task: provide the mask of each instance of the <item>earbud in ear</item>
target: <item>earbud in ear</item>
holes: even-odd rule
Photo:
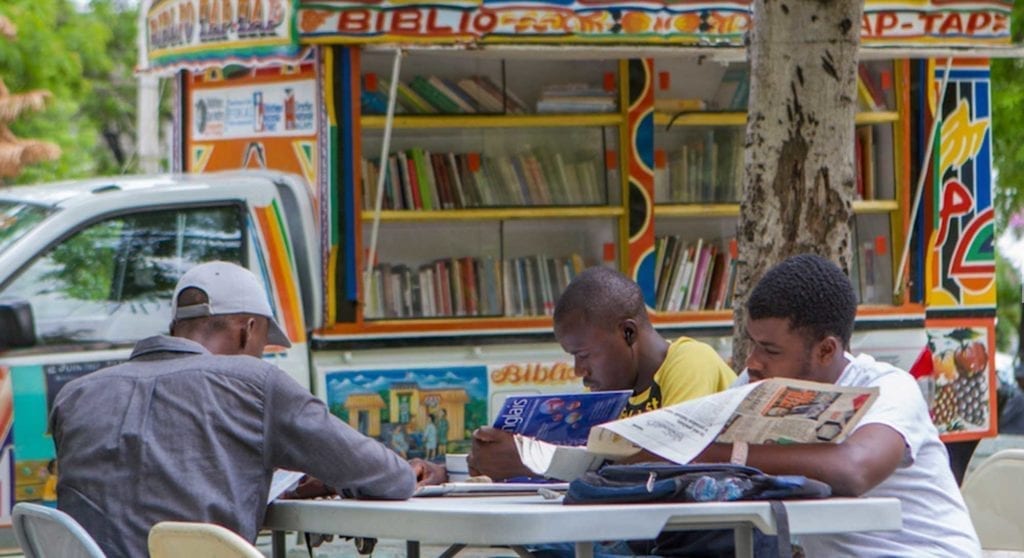
[[[634,333],[630,330],[626,330],[624,333],[625,340],[627,344],[631,346],[633,343],[634,337]]]

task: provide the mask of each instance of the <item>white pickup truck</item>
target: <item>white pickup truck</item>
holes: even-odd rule
[[[465,452],[472,429],[485,423],[509,393],[581,391],[569,359],[553,341],[550,326],[489,333],[487,339],[448,329],[431,338],[429,332],[388,337],[333,333],[324,327],[327,292],[321,260],[328,232],[319,226],[319,206],[304,180],[296,176],[262,170],[182,176],[122,177],[0,189],[0,436],[0,526],[14,499],[40,499],[50,475],[46,469],[55,452],[47,428],[47,414],[56,391],[70,380],[126,358],[137,339],[168,331],[172,290],[181,274],[194,264],[213,259],[238,261],[265,281],[276,316],[292,342],[292,348],[269,347],[266,357],[326,401],[334,413],[362,432],[378,438],[410,457]],[[425,440],[440,437],[435,449]]]

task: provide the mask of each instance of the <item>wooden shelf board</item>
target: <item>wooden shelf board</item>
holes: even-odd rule
[[[686,112],[675,119],[673,126],[742,126],[746,124],[747,113],[743,112]],[[665,126],[671,121],[673,114],[659,112],[654,114],[654,121],[656,125]]]
[[[855,118],[856,124],[877,124],[897,122],[900,117],[899,113],[895,111],[879,111],[875,112],[858,112]]]
[[[658,204],[655,208],[655,215],[666,217],[738,217],[740,212],[739,204]],[[898,203],[894,200],[855,200],[853,204],[854,214],[863,214],[888,213],[899,209]]]
[[[742,126],[746,124],[747,113],[743,112],[687,112],[677,117],[672,126]],[[872,124],[891,123],[899,120],[899,113],[894,111],[878,111],[876,112],[858,112],[855,118],[856,124]],[[654,114],[654,121],[656,125],[665,126],[671,121],[673,114],[660,112]]]
[[[534,219],[569,218],[617,218],[623,216],[626,211],[621,207],[591,207],[533,207],[442,210],[427,211],[419,210],[386,210],[381,212],[381,221],[436,221]],[[373,219],[374,211],[364,210],[361,214],[364,223]]]
[[[852,203],[855,214],[864,214],[889,213],[899,209],[899,203],[895,200],[856,200]]]
[[[443,115],[398,115],[394,117],[393,127],[397,129],[482,128],[570,127],[597,126],[618,126],[624,121],[621,113],[600,113],[598,114],[521,114],[505,115],[483,114]],[[368,129],[383,129],[386,117],[378,115],[366,115],[361,118],[362,127]]]
[[[739,217],[739,204],[734,204],[724,203],[722,204],[663,204],[656,205],[654,211],[655,217],[659,216],[676,217]]]

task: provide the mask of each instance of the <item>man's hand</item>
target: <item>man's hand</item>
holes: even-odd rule
[[[306,499],[338,495],[337,491],[333,488],[325,484],[321,480],[305,474],[302,478],[296,488],[290,491],[287,491],[281,495],[281,499]]]
[[[485,475],[496,481],[504,480],[512,477],[525,476],[534,476],[535,474],[522,464],[515,446],[513,435],[507,432],[490,427],[480,427],[473,432],[471,450],[467,457],[468,470],[472,476]]]
[[[417,486],[437,485],[447,481],[447,471],[445,467],[419,458],[414,458],[408,461],[416,476],[417,482]]]

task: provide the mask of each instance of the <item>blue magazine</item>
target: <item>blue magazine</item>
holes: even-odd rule
[[[553,444],[578,446],[585,445],[591,427],[619,418],[631,394],[629,390],[581,393],[549,394],[511,396],[506,399],[494,422],[494,427],[508,432],[536,438]]]

